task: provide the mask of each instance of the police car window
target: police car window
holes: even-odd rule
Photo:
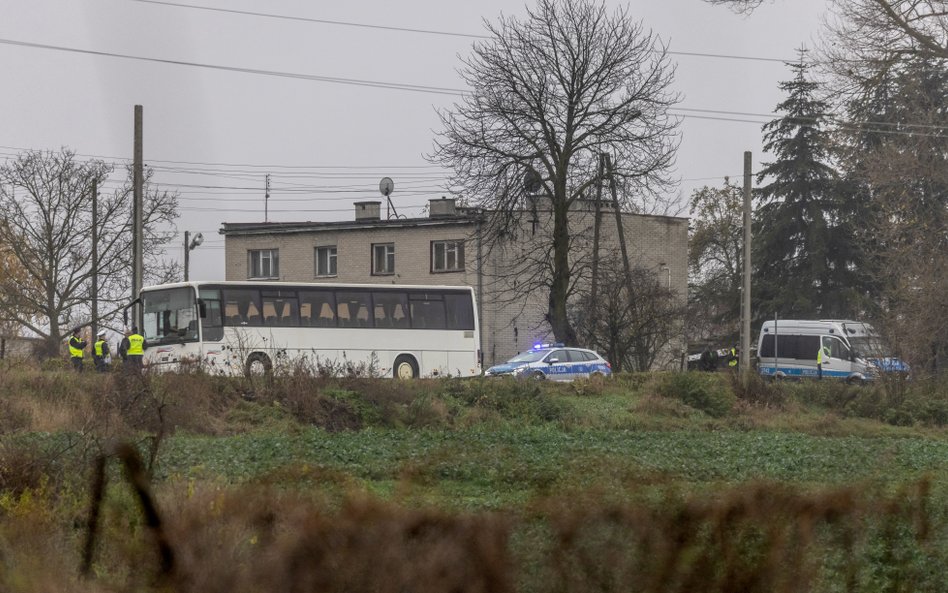
[[[555,358],[559,363],[569,362],[569,358],[566,350],[556,350],[552,352],[546,359],[548,362]]]
[[[586,362],[595,360],[594,356],[590,353],[585,351],[579,350],[572,350],[571,353],[572,360],[575,362],[579,361]]]
[[[540,360],[545,356],[546,352],[544,351],[528,351],[528,352],[520,354],[510,359],[508,362],[512,363],[523,362],[536,362]]]

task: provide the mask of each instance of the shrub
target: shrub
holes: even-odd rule
[[[677,399],[690,406],[716,418],[722,417],[730,413],[735,402],[735,396],[726,385],[723,376],[719,374],[692,372],[674,372],[661,375],[658,380],[657,393],[662,396]]]
[[[862,386],[850,385],[836,381],[810,381],[784,387],[802,401],[835,411],[843,416],[873,419],[897,426],[911,426],[917,424],[944,426],[948,423],[948,391],[937,382],[895,385],[888,383],[874,383]]]
[[[522,421],[528,423],[545,423],[558,421],[566,417],[570,409],[566,402],[548,397],[543,388],[545,383],[530,379],[503,378],[456,380],[451,381],[443,391],[446,395],[455,399],[463,406],[495,411],[504,419]]]
[[[744,375],[737,373],[726,373],[730,388],[738,399],[749,404],[766,407],[783,408],[787,399],[787,392],[778,384],[765,379],[758,373],[754,372]]]

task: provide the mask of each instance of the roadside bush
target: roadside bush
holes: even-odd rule
[[[447,396],[455,399],[464,407],[497,412],[504,420],[514,420],[529,423],[546,423],[562,420],[568,415],[570,408],[566,403],[548,396],[544,391],[544,383],[536,380],[508,378],[507,377],[466,380],[452,380],[443,391]]]
[[[725,416],[731,412],[736,399],[726,383],[726,379],[721,374],[692,372],[673,372],[660,375],[655,389],[660,396],[676,399],[715,418],[719,418]]]
[[[787,393],[780,385],[764,378],[758,372],[748,373],[745,377],[738,373],[725,373],[729,386],[738,400],[754,405],[769,408],[783,408],[787,399]]]
[[[937,383],[921,383],[896,390],[885,384],[850,385],[837,381],[808,381],[783,387],[801,401],[832,410],[843,416],[872,419],[896,426],[910,426],[918,424],[943,427],[948,424],[948,390]]]

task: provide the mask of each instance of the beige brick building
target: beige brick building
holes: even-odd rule
[[[220,233],[225,237],[225,276],[227,280],[257,279],[290,282],[319,282],[441,285],[466,285],[476,288],[485,367],[505,360],[539,341],[553,340],[546,320],[548,293],[537,284],[545,265],[542,258],[534,257],[546,251],[534,247],[548,237],[552,216],[540,198],[522,218],[517,231],[502,245],[488,246],[483,238],[477,210],[455,206],[454,199],[430,200],[428,218],[383,220],[380,216],[381,202],[356,202],[354,221],[324,222],[223,223]],[[651,270],[684,300],[687,292],[687,218],[622,213],[622,223],[632,265]],[[570,232],[578,238],[571,250],[572,264],[581,269],[589,258],[594,217],[591,203],[580,203],[570,212]],[[618,237],[615,213],[611,209],[603,211],[599,254],[604,262],[618,255]],[[678,341],[661,361],[663,365],[675,365],[685,344]]]

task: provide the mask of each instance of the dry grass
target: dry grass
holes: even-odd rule
[[[262,591],[485,592],[532,591],[654,593],[798,593],[812,590],[936,592],[943,583],[935,571],[946,559],[943,516],[928,507],[928,482],[922,481],[900,492],[882,496],[855,487],[809,492],[775,484],[751,484],[722,491],[712,498],[666,494],[661,503],[608,501],[595,492],[578,490],[540,500],[523,514],[455,514],[423,508],[408,509],[352,493],[341,507],[331,509],[304,491],[264,485],[224,488],[219,484],[177,483],[163,489],[158,499],[164,533],[176,561],[171,565],[160,564],[154,535],[145,529],[127,490],[113,484],[103,508],[105,524],[90,578],[79,577],[75,526],[64,524],[65,517],[35,511],[41,501],[6,501],[0,528],[6,564],[15,570],[0,573],[0,589],[13,593],[43,591],[123,591],[195,593],[246,593]]]

